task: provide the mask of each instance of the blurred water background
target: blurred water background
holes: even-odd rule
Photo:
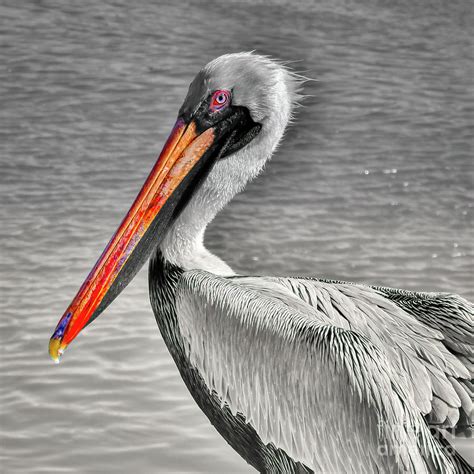
[[[172,125],[191,79],[201,66],[219,54],[251,49],[293,62],[296,69],[319,81],[307,83],[305,106],[267,170],[217,218],[207,233],[207,245],[241,273],[313,275],[413,289],[451,291],[473,300],[474,233],[473,228],[473,5],[471,0],[313,1],[135,1],[2,0],[0,6],[1,37],[0,58],[0,156],[1,164],[0,251],[1,410],[0,472],[5,473],[60,473],[251,472],[250,468],[227,446],[190,398],[162,341],[148,301],[146,268],[105,314],[74,343],[59,366],[52,365],[46,350],[51,331],[139,190]]]

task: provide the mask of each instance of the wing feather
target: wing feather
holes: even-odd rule
[[[416,292],[385,287],[373,287],[401,307],[408,313],[412,315],[426,326],[436,328],[443,334],[445,345],[453,351],[473,359],[474,355],[474,305],[457,294],[425,292]]]
[[[331,292],[333,306],[338,307],[341,295],[345,296],[361,311],[347,310],[345,314],[351,328],[366,334],[373,342],[377,341],[384,346],[389,355],[391,363],[399,366],[408,378],[409,387],[421,412],[429,416],[431,422],[449,427],[455,427],[458,422],[471,426],[472,398],[465,386],[473,377],[471,360],[474,356],[474,332],[473,323],[474,307],[470,302],[456,295],[441,293],[420,293],[381,287],[372,287],[344,282],[308,279],[286,278],[269,278],[299,293],[303,293],[299,287],[306,287],[309,293],[316,293],[322,287]],[[471,405],[467,404],[461,405],[459,396],[451,380],[458,380],[458,386],[471,401]],[[439,398],[435,403],[433,407],[433,397]],[[466,416],[460,416],[463,410]]]
[[[454,472],[453,466],[428,431],[418,405],[425,392],[416,396],[410,376],[424,373],[424,384],[431,388],[433,366],[426,366],[417,361],[416,352],[408,343],[400,344],[402,356],[398,353],[396,344],[385,344],[389,339],[376,333],[375,314],[369,302],[379,301],[390,333],[397,307],[372,290],[364,291],[359,299],[350,285],[337,287],[322,282],[320,286],[302,285],[297,279],[284,284],[278,279],[246,278],[226,279],[201,271],[186,272],[181,279],[177,299],[177,315],[190,360],[200,371],[204,379],[233,411],[242,413],[255,428],[265,443],[272,443],[317,472],[348,472],[348,465],[355,472],[398,472],[402,470],[419,473],[428,472],[428,466],[434,466],[440,472]],[[461,400],[455,389],[450,390],[443,381],[438,384],[442,401],[461,405]],[[398,315],[412,334],[421,339],[422,325],[401,310]],[[437,330],[429,330],[430,337],[437,342],[441,336]],[[440,416],[453,416],[449,410],[445,413],[442,406]],[[407,373],[402,362],[408,362],[411,372]]]

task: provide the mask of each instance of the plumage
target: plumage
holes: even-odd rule
[[[461,401],[447,375],[417,353],[417,346],[421,345],[433,361],[446,366],[445,359],[456,359],[451,353],[442,354],[436,346],[442,346],[442,335],[426,327],[425,336],[421,326],[413,317],[369,287],[295,279],[242,277],[224,278],[200,271],[184,272],[178,288],[176,313],[191,362],[199,369],[207,384],[219,394],[219,387],[225,387],[232,413],[240,412],[250,419],[264,441],[273,443],[317,472],[344,472],[345,459],[351,459],[361,468],[355,472],[377,471],[388,472],[406,469],[416,472],[429,472],[420,454],[424,450],[430,452],[431,462],[444,466],[443,472],[456,472],[437,444],[432,442],[423,414],[432,414],[435,423],[451,425],[457,422]],[[407,360],[429,376],[426,383],[419,388],[420,379],[405,369],[402,360]],[[307,308],[286,296],[289,289],[297,298],[306,295],[312,304]],[[376,457],[381,441],[386,442],[392,457]],[[342,432],[351,432],[354,443],[340,443],[337,436]],[[418,387],[425,404],[421,406],[414,393]],[[459,377],[469,378],[467,370],[460,365]],[[225,360],[226,372],[214,368]],[[322,452],[312,448],[324,444],[327,448]],[[304,439],[303,444],[291,443],[291,439]],[[370,336],[377,326],[379,338]],[[461,388],[461,397],[468,398],[467,392]],[[361,419],[367,420],[367,424],[361,426]],[[420,445],[423,439],[428,445]],[[454,378],[458,391],[460,386]]]

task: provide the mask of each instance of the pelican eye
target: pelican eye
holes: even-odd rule
[[[226,90],[218,90],[213,93],[210,104],[210,110],[213,112],[221,110],[230,104],[231,99],[231,95],[230,91]]]

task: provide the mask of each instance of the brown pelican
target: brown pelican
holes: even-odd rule
[[[192,82],[171,135],[136,200],[55,329],[48,349],[56,362],[68,344],[118,296],[149,257],[149,286],[152,305],[161,334],[192,396],[222,436],[245,460],[261,472],[374,473],[410,472],[427,473],[473,472],[471,467],[450,446],[440,431],[429,426],[453,428],[469,425],[472,405],[473,335],[473,304],[454,294],[422,293],[318,279],[241,276],[203,246],[205,228],[223,206],[259,173],[279,143],[300,97],[301,78],[276,61],[251,53],[222,55],[205,66]]]

